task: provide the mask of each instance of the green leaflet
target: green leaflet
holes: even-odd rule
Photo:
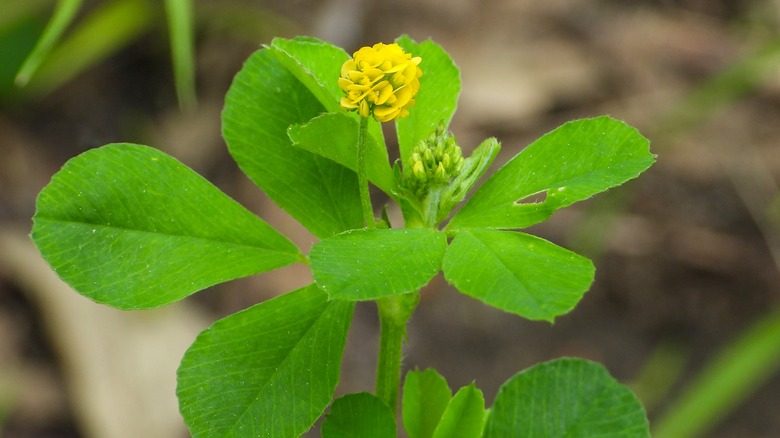
[[[649,438],[649,428],[644,409],[631,391],[617,381],[600,364],[578,359],[560,359],[533,366],[509,379],[499,390],[486,423],[484,438],[535,437],[582,437]]]
[[[312,37],[297,37],[292,39],[275,38],[268,49],[274,56],[281,63],[315,96],[327,112],[341,112],[355,119],[359,118],[356,113],[347,112],[340,108],[339,101],[344,95],[338,85],[338,81],[342,64],[350,57],[342,48]],[[369,135],[378,146],[386,153],[386,147],[380,123],[370,118],[368,127]],[[330,133],[329,137],[334,138],[340,133],[335,131]]]
[[[342,48],[311,37],[297,37],[293,39],[275,38],[267,49],[270,53],[312,93],[328,112],[339,111],[339,103],[342,93],[338,85],[338,80],[342,64],[350,57]]]
[[[293,146],[286,132],[291,125],[305,123],[326,110],[313,93],[292,73],[275,56],[268,48],[254,53],[236,76],[226,97],[225,108],[222,115],[224,136],[230,153],[242,169],[270,198],[318,237],[324,238],[348,229],[359,228],[362,224],[357,178],[354,172],[330,160]]]
[[[290,138],[295,146],[337,162],[353,171],[357,170],[357,159],[356,148],[358,133],[358,121],[355,115],[341,111],[333,113],[326,113],[316,117],[305,124],[291,126],[288,131]],[[393,195],[395,184],[392,170],[389,165],[388,155],[385,146],[376,142],[373,136],[368,135],[366,140],[366,170],[368,179],[389,195]]]
[[[557,316],[567,313],[577,304],[592,282],[595,270],[590,260],[537,237],[518,232],[483,229],[474,229],[467,231],[461,231],[450,244],[443,261],[444,277],[461,292],[500,309],[534,320],[552,321]]]
[[[322,428],[322,438],[396,438],[396,427],[393,412],[381,399],[372,394],[364,393],[349,394],[335,400]]]
[[[354,301],[374,299],[418,290],[426,284],[439,272],[446,245],[446,236],[437,230],[427,229],[359,229],[343,233],[315,244],[310,253],[311,266],[315,280],[332,298]]]
[[[461,389],[453,396],[446,380],[433,369],[427,369],[423,371],[411,371],[407,374],[403,390],[403,422],[409,438],[481,438],[485,418],[484,399],[480,390],[476,388],[474,383]]]
[[[468,386],[461,388],[452,398],[447,406],[433,435],[433,438],[480,438],[482,435],[484,422],[486,417],[485,402],[482,392],[473,383]]]
[[[403,388],[403,424],[410,438],[432,438],[435,430],[452,397],[451,391],[445,379],[435,369],[427,369],[423,371],[410,371],[406,376]]]
[[[293,263],[302,257],[295,246],[265,223],[193,171],[166,154],[150,147],[128,144],[113,144],[89,151],[70,160],[52,179],[39,195],[32,233],[32,238],[43,256],[61,278],[82,294],[98,302],[124,309],[134,309],[158,307],[180,299],[209,286],[229,280],[262,272]]]
[[[201,333],[186,353],[179,368],[177,393],[181,411],[193,437],[288,437],[299,436],[308,430],[329,404],[339,377],[341,357],[354,305],[343,301],[328,301],[327,295],[312,285],[256,305],[218,321]]]
[[[556,210],[585,199],[636,177],[654,162],[654,157],[649,151],[649,142],[633,128],[620,121],[603,116],[569,122],[541,137],[523,150],[488,179],[448,224],[447,230],[455,230],[466,228],[523,228],[545,220]],[[544,201],[528,200],[532,195],[544,194]]]

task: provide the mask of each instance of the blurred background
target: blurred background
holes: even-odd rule
[[[198,333],[216,319],[310,282],[306,269],[293,267],[211,288],[177,304],[154,311],[122,312],[92,303],[64,286],[41,260],[28,237],[36,195],[68,158],[109,142],[133,142],[154,146],[180,159],[307,249],[315,240],[255,188],[230,159],[220,135],[220,113],[231,79],[252,52],[276,36],[312,35],[352,50],[406,33],[418,41],[429,37],[446,48],[462,71],[463,92],[452,128],[466,154],[488,136],[497,136],[504,146],[493,170],[542,134],[571,119],[607,114],[631,124],[648,137],[659,162],[638,179],[604,195],[562,210],[531,232],[592,258],[597,266],[596,282],[575,310],[552,324],[524,321],[456,293],[439,275],[426,289],[411,324],[405,366],[438,369],[455,389],[476,380],[490,404],[501,383],[529,365],[562,356],[584,357],[603,363],[617,379],[632,386],[646,405],[657,436],[780,437],[780,281],[780,0],[401,0],[393,2],[350,0],[192,0],[104,0],[100,1],[2,0],[0,7],[0,437],[187,437],[175,398],[175,374],[179,359]],[[372,390],[379,327],[373,304],[359,304],[348,341],[338,394]]]

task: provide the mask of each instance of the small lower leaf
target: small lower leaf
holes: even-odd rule
[[[335,400],[322,428],[322,438],[394,438],[396,434],[396,426],[392,410],[386,403],[374,395],[365,393],[349,394]]]
[[[410,371],[406,376],[403,389],[403,404],[402,409],[404,426],[410,438],[431,438],[452,397],[451,391],[445,379],[435,369],[428,369],[423,371]]]
[[[308,430],[329,404],[338,381],[341,358],[354,304],[336,300],[328,301],[328,296],[313,284],[304,288],[256,305],[218,321],[201,333],[186,353],[179,368],[177,394],[182,415],[193,437],[296,437]]]
[[[446,246],[446,236],[437,230],[429,229],[360,229],[345,232],[315,244],[310,253],[311,266],[315,280],[332,298],[355,301],[368,300],[415,291],[427,284],[439,271]]]
[[[485,417],[485,402],[482,392],[472,383],[471,385],[461,388],[451,400],[443,414],[432,438],[480,438],[482,434]]]
[[[540,238],[518,232],[483,229],[473,229],[460,232],[450,244],[443,261],[444,277],[461,292],[500,309],[534,320],[553,321],[555,317],[567,313],[577,304],[592,282],[596,272],[590,260]]]
[[[649,426],[644,409],[630,389],[618,382],[600,364],[578,359],[560,359],[536,365],[512,377],[499,390],[487,421],[484,433],[484,438],[537,437],[561,437],[578,438],[582,437],[649,438]]]

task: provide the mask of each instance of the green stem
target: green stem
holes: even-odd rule
[[[441,201],[441,197],[444,187],[432,187],[426,196],[423,205],[424,205],[423,220],[424,226],[430,228],[436,228],[439,205]]]
[[[380,351],[378,356],[376,390],[377,396],[387,403],[395,413],[397,403],[398,394],[400,383],[403,339],[405,336],[405,326],[400,327],[384,319],[381,319]]]
[[[406,294],[394,296],[377,300],[380,322],[380,348],[377,366],[376,395],[388,404],[395,414],[397,406],[400,383],[403,341],[406,337],[406,325],[419,300],[419,291]]]
[[[368,117],[360,117],[360,121],[357,146],[357,172],[359,189],[364,225],[368,228],[374,228],[376,224],[373,214],[373,210],[370,197],[368,181],[366,172],[365,157],[366,154],[365,147],[367,133]]]

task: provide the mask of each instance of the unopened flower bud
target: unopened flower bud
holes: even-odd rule
[[[459,173],[463,166],[462,152],[455,139],[444,127],[440,126],[435,132],[415,147],[407,163],[411,168],[411,172],[404,175],[402,184],[409,192],[413,193],[418,197],[424,197],[430,188],[446,185]]]
[[[415,161],[413,164],[412,172],[413,170],[414,175],[419,181],[423,182],[427,181],[427,175],[425,169],[425,167],[422,161]]]

